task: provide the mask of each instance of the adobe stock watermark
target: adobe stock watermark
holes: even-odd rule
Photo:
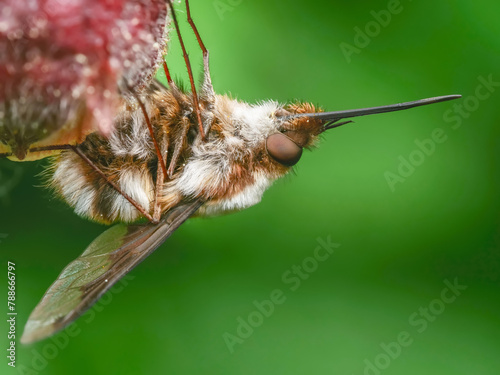
[[[40,349],[31,349],[32,358],[29,364],[23,363],[16,366],[18,374],[23,375],[37,375],[46,369],[50,362],[56,358],[68,345],[71,339],[79,335],[82,331],[80,327],[84,324],[90,324],[95,318],[96,314],[104,310],[106,306],[110,304],[114,295],[121,293],[124,289],[136,276],[126,275],[95,303],[93,307],[85,312],[78,320],[71,324],[54,336],[48,338]]]
[[[421,306],[413,313],[408,318],[408,323],[411,328],[399,332],[393,341],[387,343],[383,342],[380,343],[381,351],[373,357],[364,359],[364,366],[363,375],[379,375],[391,365],[396,359],[402,355],[403,351],[413,343],[416,336],[426,331],[431,323],[435,322],[440,315],[444,313],[446,307],[452,303],[467,289],[467,285],[460,285],[456,277],[452,283],[446,279],[444,281],[445,286],[442,290],[439,297],[432,300],[425,306]]]
[[[214,0],[213,3],[214,8],[220,20],[223,21],[225,16],[223,15],[228,12],[233,12],[236,8],[238,6],[242,4],[244,0]]]
[[[360,54],[363,49],[369,46],[372,40],[378,36],[391,22],[393,16],[400,14],[404,9],[404,8],[400,0],[389,0],[387,4],[386,8],[378,11],[372,10],[370,12],[372,19],[365,24],[362,29],[358,26],[354,27],[353,45],[342,41],[339,46],[348,64],[352,61],[352,54]],[[413,0],[406,0],[410,2]]]
[[[321,238],[316,239],[318,244],[315,248],[312,255],[304,258],[299,265],[293,265],[282,273],[281,280],[286,287],[274,289],[269,293],[269,299],[260,300],[253,300],[253,310],[245,317],[239,316],[235,319],[237,324],[234,333],[224,332],[222,337],[230,353],[234,353],[236,345],[240,345],[253,334],[256,329],[264,324],[264,321],[272,316],[275,311],[277,305],[282,305],[287,299],[287,293],[297,291],[301,286],[303,281],[307,280],[318,268],[320,264],[328,259],[341,244],[331,242],[330,235],[325,240]]]
[[[426,139],[414,139],[415,148],[406,155],[399,155],[397,159],[398,163],[397,167],[392,170],[386,170],[383,175],[391,192],[395,192],[397,184],[402,184],[415,173],[416,169],[424,164],[425,161],[435,153],[438,145],[448,141],[450,130],[439,127],[433,130]],[[454,103],[449,109],[444,112],[443,117],[444,122],[450,124],[450,129],[455,130],[459,129],[462,125],[464,119],[467,119],[480,108],[481,103],[489,99],[500,85],[500,82],[494,81],[493,74],[489,74],[487,78],[480,76],[476,78],[478,82],[473,95],[470,95],[459,101]]]

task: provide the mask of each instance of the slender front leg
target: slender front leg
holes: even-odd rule
[[[181,120],[181,126],[182,130],[179,138],[175,140],[174,145],[174,149],[168,170],[168,177],[171,179],[175,171],[176,166],[181,153],[185,146],[187,141],[187,134],[190,127],[190,123],[188,117],[183,117]]]
[[[29,148],[28,153],[38,152],[49,151],[53,151],[66,150],[71,149],[72,146],[68,144],[64,145],[52,145],[39,147]],[[14,155],[12,154],[14,153],[11,152],[7,153],[0,153],[0,158],[4,158]]]
[[[171,89],[177,88],[175,83],[172,79],[171,76],[170,71],[165,60],[165,56],[162,58],[164,59],[163,63],[163,67],[166,77],[168,84]]]
[[[141,109],[143,114],[151,137],[153,142],[158,159],[161,166],[162,167],[165,174],[166,176],[166,163],[164,160],[154,133],[154,131],[145,106],[138,95],[137,95],[133,89],[130,89],[131,93],[133,94],[139,105]]]
[[[203,140],[205,140],[205,134],[202,120],[201,115],[199,103],[193,76],[190,62],[183,40],[181,35],[180,30],[175,11],[174,11],[171,0],[167,0],[172,13],[172,17],[177,33],[179,40],[183,53],[184,60],[187,68],[190,82],[193,99],[194,111],[196,113],[199,129],[200,134]]]
[[[215,98],[215,94],[212,83],[211,78],[209,66],[209,52],[203,42],[196,26],[191,16],[191,12],[189,2],[189,0],[186,0],[187,19],[195,35],[203,55],[204,79],[202,87],[200,91],[200,97],[207,105],[213,109]],[[213,119],[205,119],[206,126],[204,130],[207,136],[210,131],[210,127]]]
[[[95,165],[77,146],[70,146],[73,151],[81,158],[110,185],[120,194],[127,200],[145,217],[151,222],[155,224],[159,222],[156,220],[133,199],[127,194],[116,184],[109,179],[107,177],[100,169],[100,168]]]
[[[29,152],[51,151],[64,150],[70,150],[74,152],[83,160],[106,181],[110,185],[120,194],[126,199],[145,217],[152,223],[158,223],[160,218],[153,217],[142,207],[133,199],[120,188],[120,187],[110,180],[107,177],[77,146],[67,144],[65,145],[57,145],[38,147],[30,149],[29,148]],[[159,164],[159,177],[161,186],[163,183],[163,176],[162,169]],[[155,214],[157,210],[157,199],[155,196]],[[7,157],[13,154],[6,154],[0,154],[0,158],[4,155]],[[157,185],[156,190],[157,191],[156,196],[159,189]]]
[[[165,175],[159,161],[158,160],[157,173],[156,183],[155,190],[155,197],[153,207],[153,219],[158,222],[161,218],[161,207],[159,201],[164,182],[165,182]],[[163,141],[162,146],[163,144],[165,151],[163,152],[167,153],[168,147],[168,138],[165,133],[163,136]]]
[[[208,94],[214,95],[209,68],[209,52],[206,48],[203,42],[195,24],[192,18],[190,9],[189,0],[186,0],[187,19],[196,37],[203,54],[204,74],[204,84],[203,82],[204,89],[203,91]]]

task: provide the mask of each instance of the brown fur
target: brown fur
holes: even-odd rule
[[[169,173],[158,197],[158,203],[163,214],[184,200],[195,198],[185,196],[177,189],[176,181],[181,175],[186,164],[192,155],[193,142],[199,142],[198,125],[193,110],[192,97],[175,88],[168,90],[155,83],[150,88],[142,99],[147,107],[154,134],[166,163]],[[157,177],[158,159],[149,135],[139,135],[147,141],[141,157],[128,155],[129,150],[123,149],[124,156],[116,155],[112,146],[114,141],[105,138],[96,132],[89,135],[78,148],[102,171],[109,181],[119,186],[121,171],[134,170],[141,187],[153,190]],[[267,152],[264,138],[261,144],[251,150],[249,149],[226,153],[230,169],[224,172],[224,179],[215,186],[209,184],[198,193],[198,197],[214,202],[232,198],[254,183],[256,173],[264,174],[272,180],[284,175],[291,169],[273,160]],[[95,193],[95,199],[84,215],[98,222],[111,223],[116,213],[112,212],[113,202],[119,197],[118,193],[111,185],[106,183],[95,170],[71,151],[64,151],[54,162],[54,170],[63,160],[68,161],[84,176],[86,186],[91,186]],[[238,136],[229,116],[231,99],[225,97],[216,113],[211,111],[212,103],[202,100],[200,104],[204,118],[211,122],[211,128],[208,139],[224,145],[225,135]],[[321,130],[322,122],[300,118],[284,122],[281,130],[304,147],[311,147]],[[116,123],[115,137],[123,147],[134,147],[137,130],[133,116],[137,116],[137,105],[132,101],[124,107],[124,111]],[[283,110],[289,113],[305,113],[317,111],[312,104],[307,103],[287,105]],[[71,181],[52,181],[52,186],[58,194],[62,196],[63,184],[71,184]],[[153,198],[156,193],[147,191]],[[152,201],[148,211],[153,209]]]

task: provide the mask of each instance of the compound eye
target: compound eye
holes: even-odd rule
[[[274,159],[282,165],[290,167],[294,165],[299,161],[302,154],[302,147],[299,146],[287,136],[281,133],[276,133],[269,136],[266,141],[266,146],[268,154]]]

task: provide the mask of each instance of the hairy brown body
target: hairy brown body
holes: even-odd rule
[[[271,133],[287,131],[293,139],[297,138],[304,147],[310,146],[321,131],[321,122],[303,118],[277,122],[274,115],[277,110],[291,114],[314,110],[310,104],[295,104],[283,108],[272,102],[251,106],[223,96],[201,95],[200,108],[205,128],[210,130],[205,140],[201,139],[194,112],[192,97],[176,88],[168,89],[155,81],[149,88],[142,99],[168,171],[156,193],[155,187],[161,170],[158,157],[142,113],[134,98],[125,99],[119,115],[114,122],[115,130],[108,139],[97,133],[90,134],[79,146],[80,151],[92,162],[93,167],[72,151],[64,151],[54,159],[50,184],[58,194],[72,206],[78,214],[99,222],[108,223],[119,221],[131,222],[139,218],[140,214],[112,185],[118,186],[149,213],[153,208],[153,202],[157,199],[162,214],[181,202],[202,197],[208,203],[198,212],[209,214],[240,209],[253,204],[273,180],[286,174],[290,168],[275,161],[267,152],[266,139]],[[256,112],[250,116],[238,114],[246,109]],[[97,168],[105,175],[108,182],[96,171]],[[256,192],[252,191],[253,184],[258,184]],[[246,189],[251,197],[247,200]]]

